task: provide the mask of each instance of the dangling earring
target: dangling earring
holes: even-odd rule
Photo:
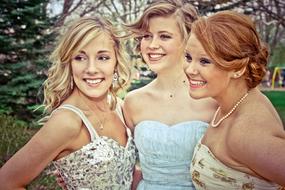
[[[70,83],[70,90],[73,90],[74,86],[73,76],[72,78],[71,76]]]
[[[118,82],[119,76],[116,70],[113,75],[112,87],[114,88],[116,86]]]

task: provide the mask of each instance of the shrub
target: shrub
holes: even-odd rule
[[[39,128],[39,126],[32,122],[29,125],[25,122],[11,116],[4,115],[0,115],[0,167],[14,154],[23,146],[25,145],[32,136]],[[51,176],[48,176],[44,171],[26,188],[29,190],[61,190],[56,183],[55,178]]]

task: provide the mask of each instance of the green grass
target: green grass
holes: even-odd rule
[[[279,115],[281,118],[283,123],[283,127],[285,127],[285,91],[263,91],[263,92],[270,100],[279,114]]]

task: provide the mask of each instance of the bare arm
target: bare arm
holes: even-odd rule
[[[131,101],[132,101],[130,96],[127,95],[123,103],[122,108],[124,119],[127,126],[129,128],[134,132],[134,122],[132,118],[132,110]]]
[[[254,121],[245,123],[239,126],[241,131],[239,135],[233,135],[236,137],[231,140],[233,142],[231,152],[235,159],[239,161],[255,172],[259,175],[269,180],[284,186],[285,184],[285,147],[285,132],[280,128],[283,126],[278,126],[280,122],[274,122],[270,123],[260,120],[257,124],[256,120]],[[240,138],[237,137],[242,137],[242,141]]]
[[[0,173],[0,189],[6,189],[4,190],[14,189],[24,189],[25,186],[31,182],[34,178],[38,176],[43,169],[48,165],[48,163],[55,159],[58,154],[65,149],[77,133],[74,129],[76,124],[78,129],[78,122],[70,121],[67,119],[61,119],[66,117],[66,115],[60,114],[54,114],[50,120],[36,133],[26,145],[22,148],[1,168]]]
[[[133,180],[131,190],[136,190],[139,183],[142,179],[142,173],[140,167],[137,165],[135,165],[133,175]]]

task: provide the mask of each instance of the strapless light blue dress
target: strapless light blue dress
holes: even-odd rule
[[[148,120],[144,121],[140,121],[135,128],[134,140],[139,153],[140,164],[143,176],[143,180],[139,184],[137,190],[190,190],[195,189],[189,173],[190,169],[190,164],[193,154],[195,145],[196,145],[208,126],[208,123],[200,121],[190,121],[182,122],[171,126],[155,121]]]

